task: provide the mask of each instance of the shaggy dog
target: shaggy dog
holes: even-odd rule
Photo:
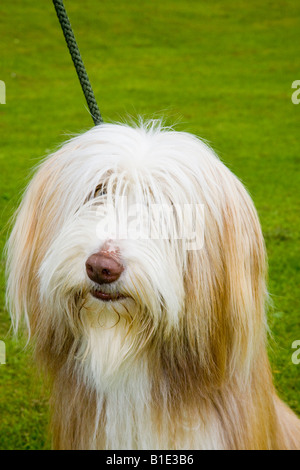
[[[7,298],[15,329],[25,322],[35,348],[36,358],[52,379],[51,397],[53,446],[57,449],[300,449],[300,426],[298,418],[278,398],[274,389],[266,348],[266,263],[264,241],[255,208],[243,185],[224,165],[207,145],[192,135],[163,127],[159,122],[136,125],[102,124],[72,139],[42,163],[28,187],[18,211],[8,246],[8,277]]]

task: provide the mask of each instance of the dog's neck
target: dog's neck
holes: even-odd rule
[[[168,379],[163,377],[157,379],[153,370],[153,363],[149,364],[149,351],[139,355],[130,355],[130,344],[126,344],[126,330],[121,320],[115,328],[102,328],[90,330],[88,347],[85,343],[83,350],[87,351],[83,361],[84,367],[78,367],[79,382],[85,383],[94,391],[97,412],[94,418],[94,429],[89,433],[90,439],[88,446],[92,448],[121,449],[165,449],[176,448],[219,449],[226,448],[227,444],[224,440],[217,409],[214,405],[204,400],[195,404],[195,397],[189,397],[185,400],[177,397],[175,406],[170,406],[172,399],[172,393]]]

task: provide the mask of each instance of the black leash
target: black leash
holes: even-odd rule
[[[60,22],[67,45],[77,72],[78,77],[84,94],[92,117],[95,125],[101,124],[103,120],[94,95],[80,52],[67,14],[62,0],[53,0],[57,15]]]

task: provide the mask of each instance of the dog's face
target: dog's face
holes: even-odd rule
[[[241,184],[204,143],[189,134],[166,130],[152,124],[138,128],[108,124],[98,126],[69,142],[42,164],[25,194],[9,244],[9,270],[8,293],[17,324],[22,313],[36,337],[42,338],[56,357],[73,347],[73,353],[83,357],[93,348],[103,358],[106,354],[110,369],[117,367],[128,358],[159,346],[195,356],[206,367],[222,369],[225,363],[247,356],[248,341],[241,342],[250,330],[252,339],[261,318],[264,293],[264,249],[260,228],[252,202]]]
[[[203,144],[190,138],[190,155],[187,163],[184,153],[184,135],[150,132],[118,126],[101,126],[69,144],[69,148],[53,166],[57,166],[55,180],[48,185],[47,198],[53,190],[55,199],[54,232],[48,240],[48,246],[38,272],[42,302],[47,305],[52,304],[54,313],[57,305],[75,298],[83,300],[83,305],[95,327],[110,318],[113,324],[126,315],[130,319],[139,314],[139,319],[156,326],[164,320],[168,328],[176,327],[185,302],[184,280],[186,276],[188,251],[201,249],[203,244],[204,214],[199,181],[195,175],[200,163],[197,152]],[[55,313],[62,315],[64,307]]]

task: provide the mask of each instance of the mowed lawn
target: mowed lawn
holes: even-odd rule
[[[300,32],[300,3],[294,0],[259,1],[219,0],[208,2],[201,0],[152,0],[148,1],[66,0],[66,5],[104,120],[113,121],[141,115],[150,118],[164,116],[168,123],[177,123],[177,129],[192,132],[206,139],[219,154],[221,158],[242,180],[252,195],[261,220],[269,257],[269,288],[274,305],[268,316],[271,329],[270,354],[276,384],[280,394],[294,410],[300,414],[300,367],[291,362],[293,341],[300,339],[300,196],[300,106],[292,103],[292,82],[300,78],[299,40]],[[0,79],[6,82],[7,103],[0,106],[0,179],[1,253],[8,233],[7,223],[17,205],[32,168],[45,155],[70,135],[93,126],[51,1],[16,0],[2,3],[0,10]],[[10,320],[4,305],[4,257],[1,261],[0,339],[6,342],[6,364],[0,366],[0,449],[45,449],[51,447],[46,427],[48,420],[47,391],[43,379],[37,375],[29,349],[23,350],[24,343],[13,340],[9,332]]]

